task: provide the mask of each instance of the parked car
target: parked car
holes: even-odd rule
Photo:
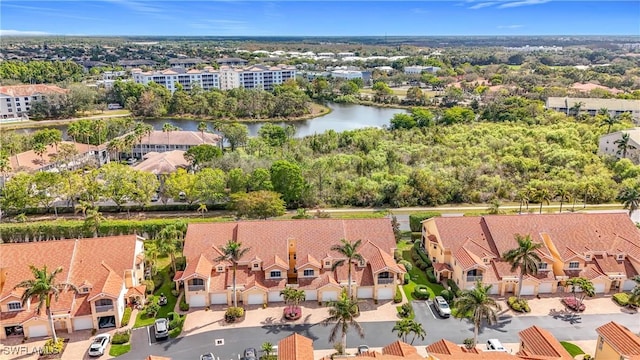
[[[207,353],[209,354],[203,354],[200,356],[200,360],[215,360],[215,358],[213,354],[211,353]]]
[[[160,319],[156,319],[154,326],[155,336],[156,339],[160,339],[167,338],[169,335],[169,329],[168,327],[169,323],[167,319],[163,318],[158,318]]]
[[[437,311],[440,316],[446,318],[450,317],[451,313],[451,310],[446,300],[441,296],[436,296],[434,300],[434,304]]]
[[[96,336],[90,346],[88,354],[90,356],[102,356],[105,352],[108,345],[111,339],[110,334],[106,333],[102,334]]]
[[[246,360],[256,360],[258,359],[257,354],[257,352],[255,348],[246,348],[244,351],[243,355],[243,359]]]
[[[494,351],[500,351],[504,352],[508,351],[506,350],[498,339],[489,339],[487,342],[487,350]]]
[[[362,354],[367,352],[371,349],[366,345],[359,345],[357,348],[357,352],[358,354]]]

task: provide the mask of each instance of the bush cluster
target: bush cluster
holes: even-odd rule
[[[523,298],[519,299],[517,297],[513,296],[508,298],[507,302],[510,308],[517,312],[529,312],[531,311],[529,306],[527,300]]]
[[[434,269],[431,267],[426,270],[426,274],[427,280],[431,283],[436,283],[438,282],[436,277],[434,273]]]
[[[41,352],[41,355],[57,355],[61,354],[64,347],[64,339],[62,338],[58,338],[56,343],[53,342],[53,339],[48,339],[45,343]]]
[[[429,293],[429,289],[424,285],[417,285],[414,290],[414,297],[417,299],[428,299],[430,295]]]
[[[582,302],[578,307],[578,302],[575,298],[571,297],[567,297],[562,299],[562,303],[570,309],[576,311],[582,312],[586,309],[586,305]]]
[[[396,303],[401,303],[402,301],[402,295],[401,290],[399,286],[396,286],[396,293],[393,299],[393,302]],[[405,273],[405,281],[408,278],[406,276],[409,275]],[[409,281],[405,282],[408,283],[408,282]]]
[[[122,326],[127,326],[130,320],[132,309],[131,307],[126,307],[124,311],[123,317],[121,323]]]
[[[179,309],[182,311],[188,311],[190,308],[189,304],[185,302],[185,298],[184,295],[181,299],[179,306]]]
[[[297,320],[301,318],[302,314],[302,310],[300,307],[296,306],[286,306],[283,311],[283,315],[286,319],[291,320]]]
[[[408,302],[400,306],[399,311],[399,313],[400,317],[405,318],[410,318],[412,315],[414,311],[412,306],[410,302]]]
[[[446,289],[445,289],[440,292],[440,296],[442,296],[449,304],[454,298],[454,296],[452,292]]]
[[[409,261],[405,260],[400,260],[399,263],[400,264],[404,266],[407,271],[408,272],[412,270],[413,268],[413,266]]]
[[[448,287],[450,287],[454,297],[457,297],[460,291],[460,289],[458,285],[451,279],[447,279],[447,283]]]
[[[627,306],[629,302],[629,295],[626,293],[615,293],[612,298],[618,305],[623,306]]]
[[[225,321],[228,322],[233,322],[238,318],[244,316],[244,309],[240,307],[230,307],[226,310],[225,315]]]
[[[130,333],[129,329],[124,331],[119,331],[115,332],[112,338],[112,343],[115,344],[125,344],[129,342],[130,340]]]
[[[422,231],[422,227],[421,222],[424,220],[441,215],[441,213],[437,212],[422,212],[418,213],[410,214],[409,219],[410,224],[410,228],[412,232],[420,232]]]
[[[405,285],[409,283],[411,278],[410,279],[410,275],[409,273],[405,273],[403,277],[403,281]]]

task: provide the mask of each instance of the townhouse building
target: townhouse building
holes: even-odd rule
[[[21,299],[24,289],[14,287],[22,281],[34,278],[28,266],[32,265],[38,268],[47,267],[48,272],[62,266],[62,272],[57,275],[57,280],[74,284],[80,291],[76,294],[69,290],[64,290],[57,301],[53,300],[51,308],[55,330],[71,333],[78,330],[120,327],[125,306],[135,300],[144,302],[145,286],[141,285],[144,274],[144,258],[143,239],[134,235],[95,238],[63,240],[42,242],[0,244],[0,340],[12,336],[33,338],[52,335],[46,312],[37,313],[38,303],[36,298],[29,299],[23,306]]]
[[[530,236],[533,241],[544,245],[537,251],[541,261],[538,265],[538,274],[525,276],[521,295],[531,295],[568,292],[570,287],[564,285],[566,280],[576,277],[584,277],[593,282],[597,294],[632,290],[636,284],[633,279],[640,271],[640,232],[626,213],[590,214],[566,213],[568,214],[524,215],[498,215],[448,218],[438,217],[423,221],[422,236],[423,244],[433,262],[435,276],[441,281],[451,279],[462,289],[472,288],[478,279],[485,285],[492,285],[490,293],[504,296],[518,292],[519,272],[512,272],[510,264],[503,259],[505,252],[517,247],[516,235]]]
[[[239,262],[236,275],[237,300],[245,305],[255,305],[283,301],[279,292],[288,286],[304,290],[307,301],[324,301],[336,300],[343,288],[348,286],[348,266],[344,265],[332,270],[334,263],[342,259],[341,255],[330,248],[344,239],[352,241],[361,240],[362,244],[358,250],[365,260],[352,264],[352,293],[363,299],[389,300],[395,296],[396,287],[405,272],[405,268],[396,263],[392,255],[396,244],[389,219],[359,219],[353,220],[331,219],[316,219],[312,220],[254,221],[219,223],[190,224],[185,237],[184,253],[187,268],[175,275],[176,286],[184,285],[186,302],[195,308],[219,304],[230,305],[232,301],[232,263],[216,261],[229,240],[240,242],[243,248],[249,248],[248,252]]]
[[[86,165],[93,165],[99,167],[109,162],[109,158],[107,150],[104,145],[96,146],[73,142],[64,141],[56,145],[52,144],[46,146],[45,151],[42,155],[38,154],[33,150],[26,151],[9,157],[11,172],[26,171],[30,172],[39,171],[44,171],[57,172],[68,169],[72,170],[80,168]],[[73,152],[65,155],[62,150],[67,146]]]
[[[634,333],[627,328],[613,321],[596,328],[598,336],[594,360],[640,360],[640,336]]]
[[[615,117],[623,113],[630,113],[635,122],[640,124],[640,100],[614,99],[588,98],[556,97],[549,97],[546,102],[546,108],[565,113],[568,115],[572,112],[572,108],[576,107],[576,104],[580,105],[580,113],[585,112],[592,116],[596,115],[600,109],[607,109],[611,117]]]
[[[204,134],[200,132],[192,131],[186,131],[178,130],[168,132],[158,131],[154,131],[142,137],[133,147],[129,156],[138,159],[143,159],[148,154],[152,152],[161,153],[177,150],[186,151],[195,146],[205,144],[217,146],[221,138],[219,135],[205,132]]]
[[[28,119],[30,109],[34,102],[43,100],[48,96],[59,94],[64,94],[68,91],[57,86],[37,84],[39,85],[26,85],[0,86],[0,119]]]
[[[625,130],[603,135],[599,139],[599,154],[611,156],[620,159],[624,157],[630,160],[635,164],[640,164],[640,126],[633,129]],[[626,152],[623,148],[624,145],[621,144],[622,138],[627,134],[629,139],[626,145]]]

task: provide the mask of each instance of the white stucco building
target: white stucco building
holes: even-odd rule
[[[26,85],[4,86],[0,86],[0,119],[14,119],[27,118],[33,102],[43,100],[47,95],[54,94],[63,94],[68,91],[57,86],[39,84],[37,85]]]
[[[612,156],[618,158],[622,158],[623,156],[630,160],[635,164],[640,164],[640,127],[636,127],[635,129],[625,130],[604,135],[599,138],[599,154]],[[624,155],[620,147],[619,142],[622,138],[624,134],[629,134],[629,139],[627,145],[627,149]]]

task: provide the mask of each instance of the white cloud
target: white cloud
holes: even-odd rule
[[[515,29],[525,27],[522,25],[517,24],[515,25],[500,25],[496,27],[499,29]]]
[[[499,2],[480,2],[482,3],[478,3],[468,8],[471,9],[478,9],[488,7],[496,4]]]
[[[0,36],[42,36],[51,35],[51,33],[44,32],[40,31],[25,31],[21,30],[5,29],[0,29]]]
[[[498,6],[498,8],[510,8],[524,6],[543,4],[548,2],[552,0],[522,0],[520,1],[507,2]]]

